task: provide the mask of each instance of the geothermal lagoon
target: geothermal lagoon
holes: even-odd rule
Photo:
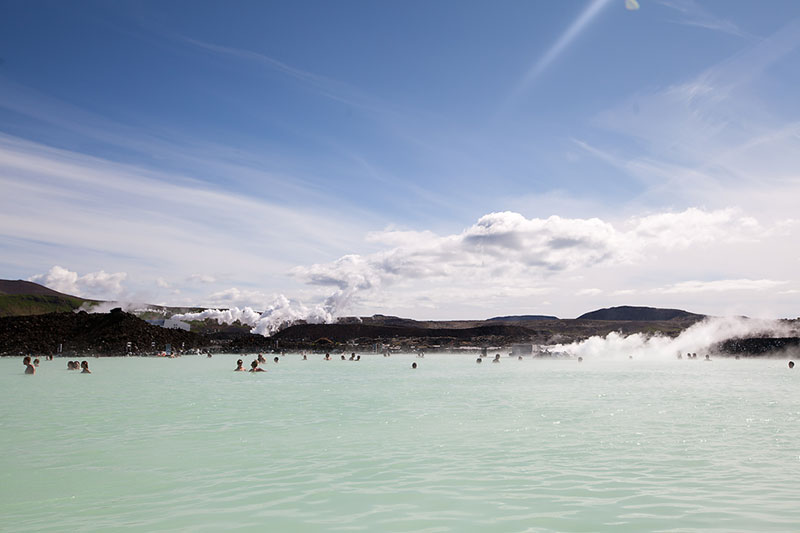
[[[65,358],[42,362],[35,376],[24,376],[20,358],[0,359],[0,477],[0,514],[5,531],[428,531],[796,531],[800,525],[800,375],[782,359],[714,358],[713,362],[609,354],[577,360],[520,360],[503,355],[499,364],[475,362],[476,354],[427,354],[427,356],[363,354],[361,361],[322,360],[322,354],[285,354],[276,365],[269,354],[266,374],[233,373],[238,355],[90,359],[91,376],[67,371]]]

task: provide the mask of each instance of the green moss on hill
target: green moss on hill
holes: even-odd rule
[[[0,317],[15,316],[25,316],[38,315],[56,312],[70,312],[76,310],[86,303],[92,304],[93,303],[80,298],[69,296],[40,295],[24,294],[0,294]]]

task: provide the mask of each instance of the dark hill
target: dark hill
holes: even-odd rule
[[[36,283],[22,280],[0,280],[0,294],[9,295],[36,295],[59,296],[71,296],[59,292]]]
[[[69,312],[78,309],[87,304],[94,304],[96,301],[65,294],[32,282],[20,280],[0,280],[0,317],[11,316],[37,315],[58,312]]]
[[[364,339],[387,340],[395,338],[417,338],[429,340],[436,339],[474,339],[496,337],[501,337],[510,340],[525,339],[529,338],[532,332],[528,329],[523,327],[510,325],[489,325],[470,328],[433,328],[382,326],[362,324],[340,324],[299,324],[291,326],[275,334],[272,338],[278,340],[304,341],[313,342],[319,339],[328,339],[334,342],[345,342],[358,339]]]
[[[162,351],[167,343],[178,349],[182,346],[186,349],[200,347],[206,343],[206,339],[194,333],[175,329],[167,329],[149,324],[133,315],[115,309],[110,313],[52,313],[43,315],[6,317],[0,318],[0,355],[16,355],[23,354],[40,355],[55,354],[61,343],[65,354],[97,353],[103,355],[121,355],[125,353],[127,342],[131,342],[134,353]]]
[[[646,321],[663,321],[688,318],[699,319],[704,316],[677,309],[664,309],[648,307],[622,306],[602,309],[581,315],[578,319],[583,320]]]
[[[505,316],[495,317],[487,319],[487,322],[509,322],[514,323],[521,322],[525,322],[537,320],[558,320],[558,317],[553,316],[539,315],[516,315],[512,316]]]

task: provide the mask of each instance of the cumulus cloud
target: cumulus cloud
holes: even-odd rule
[[[79,276],[77,272],[74,272],[55,264],[47,273],[33,276],[28,280],[43,285],[57,291],[73,295],[94,298],[113,298],[123,292],[123,283],[127,277],[126,272],[108,273],[102,270]]]
[[[737,242],[756,239],[764,236],[766,230],[754,218],[742,215],[738,210],[730,208],[711,211],[706,211],[696,208],[690,208],[678,213],[660,213],[634,218],[629,223],[634,227],[629,235],[638,243],[670,249],[684,249],[694,245],[721,241],[730,242]]]
[[[369,234],[369,241],[390,246],[371,255],[346,255],[334,262],[294,268],[293,275],[311,285],[337,287],[331,298],[339,302],[330,309],[341,309],[362,293],[407,280],[448,280],[447,284],[469,286],[471,292],[479,287],[518,287],[520,291],[540,286],[537,281],[558,274],[596,266],[634,263],[649,255],[713,243],[753,240],[769,231],[754,219],[743,215],[734,209],[707,211],[696,207],[679,212],[657,213],[630,219],[618,225],[595,218],[588,219],[552,217],[530,219],[513,212],[489,213],[460,233],[440,236],[430,232],[389,231]],[[596,295],[599,288],[579,288],[579,295]]]

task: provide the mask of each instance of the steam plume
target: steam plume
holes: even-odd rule
[[[795,327],[780,321],[729,317],[727,318],[709,318],[695,324],[674,338],[660,335],[648,336],[640,333],[626,336],[613,332],[605,337],[595,336],[580,342],[556,346],[555,350],[565,352],[575,357],[602,359],[626,359],[630,357],[652,360],[674,359],[678,354],[695,353],[707,353],[711,347],[717,343],[731,338],[751,336],[772,337],[793,336],[798,334]]]

